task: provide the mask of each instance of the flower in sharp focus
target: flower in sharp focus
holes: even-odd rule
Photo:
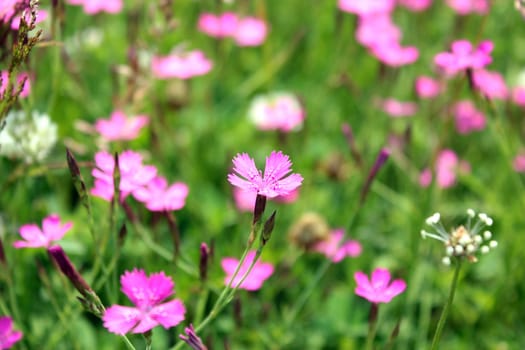
[[[121,199],[123,199],[130,194],[149,183],[157,174],[157,170],[154,166],[142,164],[142,156],[134,151],[126,150],[119,155],[120,184],[119,187]],[[113,175],[115,163],[114,157],[106,151],[100,151],[95,156],[95,160],[96,168],[92,169],[92,174],[95,179],[95,186],[91,189],[91,193],[108,201],[112,199],[114,194]]]
[[[438,240],[444,243],[446,255],[442,260],[444,264],[450,265],[450,257],[465,258],[471,262],[477,262],[477,255],[480,251],[484,255],[497,246],[497,241],[491,239],[493,234],[484,228],[492,226],[493,220],[487,214],[483,213],[476,214],[475,210],[469,209],[467,211],[468,218],[466,224],[453,229],[448,233],[440,221],[440,214],[436,213],[426,219],[426,224],[432,227],[436,233],[422,230],[421,234],[423,238],[430,237]]]
[[[166,179],[158,175],[144,186],[138,188],[133,192],[133,196],[138,200],[144,203],[147,208],[151,211],[170,211],[182,209],[184,207],[186,198],[188,196],[189,190],[188,186],[184,183],[178,182],[169,185]]]
[[[396,296],[403,292],[406,288],[406,284],[404,280],[398,279],[395,280],[390,283],[391,277],[390,273],[387,269],[377,268],[372,272],[371,279],[364,273],[359,271],[354,274],[354,278],[357,284],[355,291],[357,295],[362,297],[373,303],[388,303]]]
[[[233,173],[228,174],[228,180],[231,184],[244,190],[251,191],[268,198],[273,198],[279,196],[285,196],[300,186],[303,180],[302,176],[296,173],[290,174],[292,164],[288,156],[279,151],[273,151],[266,159],[264,174],[256,168],[254,160],[245,153],[239,154],[233,158]]]
[[[151,62],[151,69],[153,74],[156,78],[163,79],[177,78],[185,80],[193,77],[207,74],[213,68],[213,63],[209,60],[206,57],[202,51],[195,50],[193,51],[182,53],[176,53],[166,56],[153,56]]]
[[[159,325],[167,329],[175,326],[184,320],[185,308],[181,300],[175,299],[166,302],[162,302],[172,295],[174,286],[172,279],[164,274],[164,272],[154,273],[148,277],[143,270],[134,269],[132,272],[126,271],[121,277],[121,290],[133,303],[136,307],[132,307],[117,305],[113,305],[106,310],[103,316],[104,325],[110,332],[123,335],[131,331],[133,333],[144,333]]]
[[[136,138],[143,127],[148,124],[149,118],[143,115],[128,117],[120,110],[116,110],[111,115],[109,119],[99,119],[96,121],[95,128],[103,138],[109,141],[124,140],[132,140]]]
[[[359,256],[361,254],[362,248],[361,244],[359,242],[352,240],[348,240],[341,244],[341,242],[344,236],[344,229],[336,229],[324,240],[317,243],[312,247],[312,250],[323,254],[329,259],[330,259],[335,263],[342,261],[346,256],[355,257]]]
[[[8,349],[12,347],[16,342],[20,341],[23,335],[21,331],[15,331],[13,328],[13,320],[8,316],[0,316],[0,349]]]
[[[301,129],[305,116],[304,110],[296,96],[292,94],[284,92],[275,92],[269,94],[256,96],[252,101],[248,114],[250,120],[261,130],[279,130],[283,132],[288,132]]]
[[[254,291],[260,289],[264,281],[270,277],[273,273],[274,269],[273,265],[269,263],[265,263],[258,260],[253,267],[249,274],[239,286],[239,284],[244,275],[246,274],[254,259],[257,251],[252,250],[247,253],[246,257],[232,283],[232,277],[239,264],[239,260],[229,257],[223,258],[221,261],[221,265],[226,274],[225,281],[224,279],[225,285],[229,285],[231,281],[232,288],[236,287],[250,291]]]
[[[42,224],[42,228],[35,224],[26,224],[21,226],[19,230],[20,235],[25,240],[16,241],[12,244],[16,248],[28,248],[49,247],[53,241],[59,240],[64,236],[66,232],[70,230],[72,226],[72,222],[66,222],[61,224],[59,216],[55,214],[53,214],[43,219]]]
[[[493,49],[493,43],[489,40],[481,42],[475,49],[473,46],[468,40],[456,40],[451,45],[451,52],[442,52],[437,54],[434,58],[434,62],[446,75],[453,75],[467,69],[477,69],[482,68],[491,63],[492,61],[491,53]]]

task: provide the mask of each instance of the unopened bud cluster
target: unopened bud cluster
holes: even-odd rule
[[[466,225],[461,225],[448,233],[443,226],[440,220],[440,214],[436,213],[426,219],[426,224],[432,227],[436,233],[428,232],[422,229],[421,234],[423,238],[430,237],[443,242],[445,246],[446,255],[441,261],[446,265],[450,265],[451,261],[451,257],[465,258],[471,262],[477,262],[476,254],[480,252],[484,255],[497,246],[498,242],[492,239],[492,232],[484,228],[492,226],[493,221],[487,214],[483,213],[476,214],[474,210],[468,208],[467,213],[468,217]]]

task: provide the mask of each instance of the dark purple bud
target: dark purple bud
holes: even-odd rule
[[[124,222],[119,230],[118,237],[118,245],[121,247],[124,243],[125,239],[127,235],[127,228]]]
[[[206,281],[207,277],[207,272],[208,268],[209,260],[210,249],[208,248],[207,244],[203,242],[200,247],[200,257],[199,266],[200,278],[202,282]]]
[[[207,350],[207,348],[203,343],[202,341],[197,335],[192,324],[190,324],[190,326],[185,328],[184,331],[186,335],[179,335],[180,339],[187,343],[192,349],[197,350]]]
[[[93,294],[93,290],[82,277],[71,262],[66,254],[60,246],[56,245],[48,248],[48,253],[52,259],[56,264],[61,271],[71,282],[78,291],[85,297],[89,298],[90,294]]]
[[[360,204],[363,204],[368,194],[370,187],[378,172],[384,164],[390,155],[390,151],[384,147],[380,152],[372,168],[369,173],[367,178],[365,184],[362,189],[360,199]]]
[[[267,199],[266,196],[263,196],[259,194],[257,194],[255,204],[253,215],[253,225],[256,225],[260,220],[264,212],[266,204]]]

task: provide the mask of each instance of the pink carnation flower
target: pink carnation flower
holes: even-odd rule
[[[232,288],[236,287],[250,291],[254,291],[260,289],[264,281],[270,277],[273,273],[274,269],[273,265],[269,263],[265,263],[258,260],[253,267],[246,279],[239,285],[242,278],[248,271],[249,268],[254,260],[256,253],[257,252],[253,250],[248,252],[244,261],[240,268],[238,273],[231,283],[233,275],[239,264],[239,260],[229,257],[223,258],[221,261],[221,265],[227,276],[226,276],[224,281],[225,285],[230,285],[232,282]]]
[[[390,98],[385,100],[381,103],[381,107],[384,112],[388,114],[392,117],[406,117],[413,116],[417,111],[417,104],[410,102],[402,102],[392,98]]]
[[[431,6],[432,2],[432,0],[397,0],[398,4],[402,6],[407,8],[412,11],[416,12],[420,12],[425,10]]]
[[[140,130],[149,123],[149,118],[146,116],[139,116],[127,117],[121,110],[116,110],[111,114],[110,119],[98,119],[95,125],[95,129],[100,133],[103,138],[109,141],[124,140],[132,140],[138,137]]]
[[[164,274],[164,272],[154,273],[148,277],[143,270],[134,269],[132,272],[126,271],[121,277],[121,290],[133,303],[136,307],[132,307],[117,305],[113,305],[106,310],[102,318],[105,326],[110,332],[123,335],[131,331],[133,333],[144,333],[159,325],[167,329],[175,326],[184,320],[184,316],[186,311],[182,301],[178,299],[174,299],[163,303],[163,301],[172,295],[174,286],[172,279]]]
[[[49,15],[47,11],[45,10],[41,10],[39,9],[36,13],[36,17],[35,24],[41,23],[47,19]],[[16,15],[13,19],[11,23],[11,28],[15,30],[18,30],[21,23],[21,15]],[[31,21],[31,13],[27,10],[25,17],[25,21],[29,24]]]
[[[417,95],[421,98],[433,98],[439,95],[442,91],[442,87],[440,83],[436,80],[426,76],[421,76],[416,79],[415,84],[415,88]]]
[[[525,173],[525,153],[521,153],[523,154],[519,154],[514,158],[513,163],[513,168],[516,172]]]
[[[120,198],[122,200],[130,194],[145,186],[157,175],[157,169],[153,166],[142,164],[142,156],[134,151],[126,150],[119,155],[120,185],[119,184]],[[95,160],[96,168],[92,169],[92,174],[95,178],[95,187],[90,191],[94,195],[100,197],[108,201],[112,199],[114,194],[113,177],[115,162],[113,156],[107,152],[102,151],[95,154]]]
[[[7,316],[2,316],[0,319],[0,349],[8,349],[12,347],[16,342],[20,341],[23,335],[21,331],[15,331],[13,328],[13,322],[11,318]]]
[[[193,77],[207,74],[213,68],[213,63],[209,60],[206,57],[202,51],[195,50],[185,53],[176,53],[166,56],[154,56],[152,59],[151,67],[153,75],[157,78],[162,79],[178,78],[185,80]]]
[[[365,0],[367,1],[359,0],[338,0],[338,8],[343,11],[355,14],[361,16],[367,16],[372,14],[383,13],[389,13],[394,9],[395,5],[395,0]]]
[[[68,3],[72,5],[82,5],[85,13],[89,15],[93,15],[102,12],[106,12],[111,14],[115,14],[121,12],[123,7],[123,0],[67,0]]]
[[[28,73],[23,72],[18,75],[16,79],[16,83],[13,87],[13,92],[17,91],[19,86],[25,79],[25,83],[19,96],[20,98],[24,98],[28,96],[31,90],[31,86],[29,77]],[[1,74],[0,95],[4,94],[7,88],[9,76],[8,70],[3,70],[0,74]]]
[[[233,187],[233,196],[235,205],[239,211],[244,212],[253,212],[254,210],[257,193],[252,191],[248,191],[237,187]],[[272,199],[275,201],[281,203],[291,203],[296,201],[299,195],[299,191],[296,189],[286,195],[278,196]]]
[[[497,72],[490,71],[483,69],[473,70],[472,76],[474,87],[484,96],[489,99],[507,99],[509,94],[507,86],[501,74]]]
[[[462,15],[467,15],[471,13],[483,14],[487,14],[490,8],[488,0],[447,0],[446,2],[448,6],[452,8],[457,14]]]
[[[406,288],[406,282],[400,279],[395,280],[390,283],[391,277],[390,273],[387,269],[377,268],[372,273],[370,281],[367,275],[359,271],[354,274],[354,278],[357,284],[355,291],[356,294],[366,299],[372,303],[388,303],[396,296],[402,293]]]
[[[258,46],[264,43],[267,35],[268,29],[266,24],[263,20],[253,17],[246,17],[239,20],[233,37],[237,45],[242,46]]]
[[[200,15],[198,22],[198,30],[212,37],[221,38],[230,37],[234,35],[237,29],[238,22],[238,18],[236,14],[231,12],[226,12],[220,15],[216,15],[209,13],[204,13]]]
[[[394,41],[384,43],[377,45],[373,45],[370,49],[371,53],[380,61],[385,64],[389,66],[398,67],[414,63],[419,57],[419,52],[416,47],[410,46],[402,47],[398,42]]]
[[[432,180],[432,172],[430,168],[426,168],[420,173],[419,178],[419,183],[421,187],[425,188],[429,186],[431,184]]]
[[[140,187],[133,192],[134,197],[138,200],[144,203],[147,208],[151,211],[170,211],[182,209],[185,205],[186,198],[189,192],[189,188],[185,183],[177,182],[169,186],[167,180],[161,176],[157,176],[143,187]]]
[[[476,49],[474,49],[471,43],[466,40],[459,40],[453,42],[451,46],[451,52],[442,52],[437,54],[434,58],[434,63],[447,74],[452,75],[469,68],[474,69],[482,68],[491,63],[492,61],[491,53],[493,49],[493,43],[490,41],[484,41],[480,43]]]
[[[447,188],[451,187],[455,184],[456,180],[456,174],[459,163],[459,159],[454,151],[446,149],[439,153],[436,162],[436,177],[437,185],[441,188]]]
[[[15,10],[16,6],[22,3],[21,0],[3,0],[1,1],[0,2],[0,21],[6,21],[15,14]]]
[[[521,107],[525,107],[525,87],[520,86],[516,86],[512,91],[512,101],[517,105]]]
[[[252,102],[248,114],[251,121],[261,130],[279,130],[285,132],[301,129],[305,117],[305,113],[299,101],[293,94],[280,92],[255,97]]]
[[[42,230],[37,224],[25,224],[20,227],[19,232],[21,236],[24,240],[16,241],[12,244],[16,248],[37,248],[41,247],[48,248],[54,240],[55,241],[59,240],[64,236],[66,232],[70,230],[72,226],[72,222],[67,222],[61,225],[59,215],[53,214],[43,219],[42,224]]]
[[[335,263],[342,261],[346,256],[355,257],[359,256],[361,254],[362,250],[361,244],[359,242],[352,240],[348,240],[342,244],[341,244],[344,234],[344,229],[336,229],[329,235],[327,239],[317,243],[313,246],[312,250],[320,253],[325,255],[329,259],[330,259]]]
[[[471,101],[460,101],[454,105],[453,110],[455,121],[455,125],[458,132],[462,134],[467,134],[474,131],[484,130],[486,123],[486,119],[482,112],[478,111],[475,107]]]
[[[400,29],[393,22],[390,13],[380,13],[377,14],[359,17],[358,22],[358,26],[355,34],[357,42],[367,47],[371,47],[384,44],[391,42],[400,42],[402,34]]]
[[[266,159],[266,164],[264,174],[256,168],[254,160],[245,153],[239,154],[233,158],[234,167],[233,172],[228,175],[228,181],[233,185],[247,191],[251,191],[263,196],[271,198],[288,194],[299,187],[303,181],[303,177],[297,173],[290,174],[292,164],[288,156],[279,151],[273,151]]]

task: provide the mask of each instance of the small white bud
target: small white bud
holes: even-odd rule
[[[480,249],[481,253],[483,254],[487,254],[490,250],[491,249],[487,246],[482,246]]]
[[[472,239],[470,235],[469,234],[465,234],[461,236],[458,242],[462,245],[464,246],[471,243],[472,241]]]
[[[478,216],[480,220],[488,226],[491,226],[493,224],[493,220],[485,213],[479,213]]]
[[[426,219],[426,223],[431,226],[437,224],[439,222],[440,218],[440,214],[438,213],[434,213],[434,214]]]
[[[468,210],[467,208],[467,215],[472,218],[476,217],[475,216],[475,211],[473,209],[469,208]]]
[[[452,256],[454,253],[454,248],[451,246],[447,246],[446,248],[446,252],[447,256]]]
[[[482,244],[483,239],[480,235],[476,235],[474,238],[474,242],[478,244],[478,246],[481,242]]]
[[[487,230],[488,231],[484,231],[483,236],[485,240],[488,240],[492,238],[492,234],[491,232]]]
[[[442,258],[442,263],[447,266],[450,266],[451,262],[450,258],[447,256]]]
[[[473,253],[476,249],[474,245],[472,244],[468,244],[466,248],[467,252],[469,253]]]
[[[420,233],[422,238],[425,239],[427,238],[428,232],[424,230],[421,230]]]
[[[489,244],[490,248],[496,248],[498,246],[498,242],[494,240],[490,241]]]
[[[455,249],[455,253],[458,255],[459,255],[463,254],[464,250],[463,246],[459,245],[456,245],[454,249]]]

